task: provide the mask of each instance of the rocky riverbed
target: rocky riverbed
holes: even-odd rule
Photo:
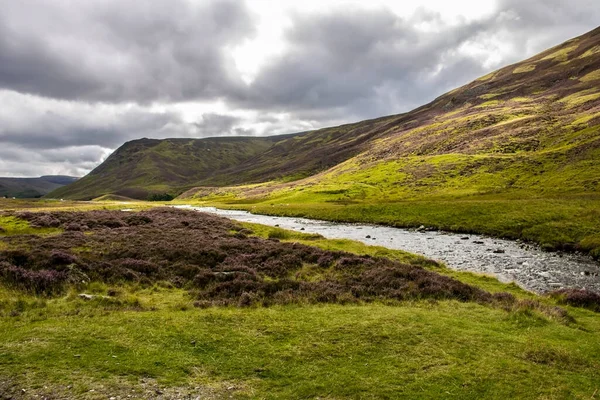
[[[469,234],[469,235],[427,230],[426,226],[413,230],[373,225],[341,223],[300,218],[259,215],[237,210],[224,210],[208,207],[177,206],[220,215],[239,221],[257,223],[310,233],[318,233],[327,238],[356,240],[371,245],[383,246],[392,249],[398,249],[422,255],[443,262],[452,269],[493,275],[505,282],[513,281],[523,288],[539,293],[562,288],[583,288],[600,293],[600,264],[588,256],[580,254],[546,252],[535,245],[514,241]]]

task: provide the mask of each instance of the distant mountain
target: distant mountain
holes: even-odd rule
[[[204,196],[216,187],[233,186],[216,191],[227,196],[288,198],[292,201],[353,201],[368,198],[393,200],[448,191],[455,193],[484,193],[523,187],[543,190],[580,192],[600,190],[600,81],[600,27],[522,62],[500,69],[441,96],[430,103],[408,113],[287,136],[259,138],[235,138],[140,140],[126,143],[86,177],[52,193],[52,197],[91,199],[108,193],[143,199],[153,193],[178,194],[195,186],[185,196]],[[267,181],[262,187],[238,186]]]
[[[74,182],[79,178],[67,176],[43,176],[38,178],[22,178],[0,177],[0,197],[31,198],[38,198],[43,196],[58,188],[59,188]]]
[[[285,137],[222,137],[224,138],[190,139],[168,139],[164,140],[142,139],[127,142],[112,154],[100,165],[86,176],[71,185],[56,190],[48,197],[81,199],[90,200],[107,194],[111,194],[138,199],[145,199],[152,195],[176,194],[196,183],[208,178],[222,170],[241,163],[265,151]]]

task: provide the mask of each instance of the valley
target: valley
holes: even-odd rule
[[[496,70],[409,112],[286,135],[156,139],[142,138],[127,141],[81,179],[42,185],[43,199],[19,182],[1,179],[0,184],[22,194],[0,200],[0,399],[178,399],[383,398],[534,399],[595,398],[600,391],[600,105],[600,27],[521,62]],[[86,139],[109,131],[78,126],[81,163],[101,148]],[[238,119],[216,116],[230,132]]]

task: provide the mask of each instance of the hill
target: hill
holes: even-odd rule
[[[378,120],[377,130],[361,148],[358,154],[322,172],[294,182],[266,182],[260,185],[242,185],[222,188],[198,187],[183,194],[186,200],[209,201],[224,206],[252,209],[257,212],[351,221],[372,222],[411,227],[423,224],[439,229],[481,233],[536,241],[548,248],[563,248],[590,251],[600,257],[600,146],[600,28],[525,60],[500,69],[439,97],[430,103],[408,113]]]
[[[360,154],[319,175],[286,185],[284,190],[300,188],[325,195],[324,200],[352,200],[371,195],[400,198],[411,198],[425,191],[428,195],[449,193],[478,194],[506,189],[527,188],[567,191],[598,191],[600,187],[596,160],[600,158],[600,28],[519,63],[503,68],[442,96],[432,102],[409,113],[372,121],[370,125],[361,124],[347,125],[346,129],[368,129],[371,135]],[[338,193],[321,193],[323,188],[334,185]],[[265,194],[264,186],[254,193]],[[323,135],[328,129],[314,133]]]
[[[534,185],[555,188],[557,184],[579,190],[597,190],[598,182],[593,171],[588,169],[581,175],[585,163],[593,158],[598,136],[597,127],[600,120],[599,100],[600,28],[548,50],[523,62],[506,67],[448,93],[409,113],[288,136],[150,140],[146,139],[126,143],[90,174],[73,185],[53,193],[53,197],[84,199],[112,193],[143,199],[148,193],[160,191],[178,193],[195,185],[215,187],[272,181],[281,182],[296,181],[334,167],[326,177],[318,176],[317,182],[327,184],[342,174],[349,177],[355,172],[387,164],[403,173],[389,176],[406,196],[418,191],[451,187],[473,193],[510,186]],[[359,177],[343,184],[347,197],[352,198],[355,184],[364,184]],[[481,180],[479,172],[491,173],[495,178]],[[426,160],[422,166],[422,157],[445,157]],[[443,171],[453,171],[451,177]]]
[[[163,140],[149,139],[136,140],[126,143],[109,156],[104,162],[86,176],[71,185],[54,191],[47,197],[89,200],[108,194],[112,194],[137,199],[145,199],[152,195],[177,194],[194,183],[209,178],[220,170],[236,165],[266,150],[275,143],[285,138],[276,136],[263,138],[259,137],[231,137],[196,139],[167,139]]]
[[[37,178],[11,178],[13,177],[0,178],[0,197],[31,198],[38,198],[43,196],[56,189],[74,182],[79,178],[67,176],[44,176]]]
[[[600,254],[600,126],[600,32],[599,28],[518,63],[500,69],[441,96],[429,103],[408,113],[287,136],[268,138],[226,138],[195,140],[137,141],[126,144],[89,175],[74,184],[54,192],[52,196],[78,199],[91,198],[110,193],[144,199],[150,193],[183,193],[184,201],[205,201],[263,212],[353,221],[364,221],[411,227],[426,224],[434,228],[477,232],[536,241],[549,248],[575,248]],[[188,150],[210,147],[219,153],[196,152]],[[228,145],[236,149],[231,153],[226,151]]]
[[[146,199],[154,194],[168,193],[178,195],[194,187],[207,185],[220,186],[270,181],[287,182],[307,177],[336,165],[364,151],[369,141],[389,129],[388,124],[396,119],[392,116],[297,134],[263,137],[224,137],[197,139],[167,139],[163,140],[141,139],[126,143],[114,152],[108,159],[89,174],[74,184],[51,193],[48,197],[87,200],[106,194],[115,194],[138,199]]]

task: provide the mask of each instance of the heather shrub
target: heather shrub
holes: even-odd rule
[[[43,270],[35,271],[16,266],[4,262],[0,264],[0,276],[3,282],[9,286],[36,294],[41,295],[51,295],[60,293],[64,290],[64,285],[67,279],[66,273],[53,270]]]
[[[268,240],[250,236],[251,232],[224,218],[192,211],[169,208],[158,208],[135,213],[103,210],[86,212],[22,213],[18,215],[32,224],[61,227],[65,231],[59,235],[45,236],[23,235],[9,239],[35,251],[18,250],[0,251],[3,281],[26,290],[47,294],[56,293],[67,284],[95,281],[110,285],[128,282],[150,286],[163,282],[190,290],[197,299],[197,306],[218,305],[235,305],[239,306],[299,303],[345,303],[379,301],[401,301],[411,299],[452,299],[490,304],[513,304],[515,299],[507,294],[492,295],[480,289],[414,265],[403,264],[386,259],[318,249],[300,244],[278,242],[290,235],[282,229],[271,230]],[[81,229],[93,231],[86,236]]]
[[[51,252],[49,259],[51,265],[56,266],[74,264],[78,262],[77,257],[72,254],[59,250],[55,250]]]
[[[600,312],[600,294],[595,293],[584,289],[562,289],[550,293],[549,295],[563,304],[567,304],[572,306],[586,308],[596,312]]]

